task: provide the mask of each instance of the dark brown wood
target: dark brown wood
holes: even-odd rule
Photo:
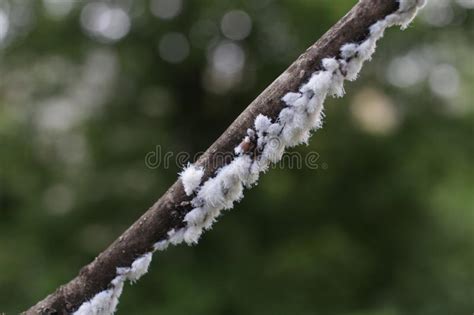
[[[242,140],[248,128],[252,127],[255,118],[260,113],[273,118],[277,117],[283,106],[281,99],[288,91],[296,91],[300,85],[306,81],[312,73],[318,69],[323,58],[337,56],[342,45],[351,42],[359,42],[367,36],[369,26],[393,12],[398,8],[398,3],[394,0],[361,0],[357,5],[303,54],[253,101],[246,109],[198,160],[197,164],[205,167],[205,178],[212,176],[217,169],[230,161],[222,161],[215,156],[223,154],[230,157],[233,150]],[[71,314],[83,303],[107,287],[115,276],[117,267],[128,267],[138,257],[152,249],[154,243],[165,238],[169,230],[183,225],[182,220],[186,212],[190,210],[188,206],[184,206],[189,199],[184,192],[182,185],[178,179],[163,196],[114,242],[92,262],[81,269],[78,275],[68,283],[60,287],[54,292],[28,310],[23,314]]]

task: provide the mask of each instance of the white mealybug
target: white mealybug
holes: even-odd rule
[[[188,164],[186,168],[180,173],[180,177],[182,181],[184,187],[185,193],[189,196],[191,196],[199,186],[201,183],[202,178],[204,175],[204,171],[202,167],[197,167],[192,164]]]

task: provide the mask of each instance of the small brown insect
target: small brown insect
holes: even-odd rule
[[[245,138],[239,145],[243,153],[248,153],[254,150],[255,148],[255,144],[251,141],[249,137],[245,137]]]

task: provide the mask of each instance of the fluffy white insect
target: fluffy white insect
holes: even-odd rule
[[[165,240],[160,241],[156,243],[155,243],[153,247],[154,251],[163,251],[167,249],[169,245],[169,241],[167,239]]]
[[[255,129],[259,132],[266,132],[266,131],[270,126],[272,123],[270,119],[268,117],[261,114],[260,114],[256,117],[255,121],[254,126],[255,124]]]
[[[114,313],[116,309],[119,302],[119,298],[122,292],[123,288],[123,281],[121,280],[121,276],[117,276],[112,282],[117,284],[112,284],[112,288],[103,291],[95,295],[91,300],[86,302],[82,304],[78,310],[73,315],[109,315]]]
[[[115,311],[119,302],[119,298],[123,289],[124,282],[128,280],[132,283],[136,281],[147,272],[152,259],[152,252],[143,255],[138,258],[132,263],[131,267],[118,267],[116,271],[117,275],[112,281],[109,289],[103,291],[94,296],[91,300],[84,303],[81,306],[73,315],[106,315],[113,314]]]
[[[191,164],[187,164],[189,165],[180,173],[180,177],[182,181],[184,187],[185,193],[189,196],[191,196],[199,186],[201,183],[202,178],[204,175],[204,171],[202,167],[197,167]]]
[[[197,244],[201,235],[203,231],[203,227],[199,226],[194,226],[192,225],[187,228],[185,233],[184,236],[184,240],[188,245]]]
[[[132,282],[132,283],[138,280],[145,274],[148,272],[148,269],[152,259],[152,253],[150,252],[143,255],[138,258],[133,262],[129,272],[127,273],[126,278]]]
[[[197,225],[201,223],[205,220],[206,216],[207,215],[205,210],[203,208],[197,207],[199,208],[195,208],[186,214],[184,221],[188,223],[188,225]]]
[[[184,239],[184,234],[186,230],[185,228],[181,228],[177,230],[175,229],[173,229],[168,232],[168,240],[170,244],[176,245],[182,243]]]
[[[255,157],[244,151],[239,144],[235,149],[236,157],[227,165],[218,170],[215,176],[202,183],[204,169],[189,164],[180,175],[187,196],[196,194],[191,203],[195,208],[186,214],[183,221],[185,227],[178,229],[173,229],[168,232],[167,238],[154,244],[153,251],[164,250],[171,244],[176,245],[185,241],[189,245],[197,243],[203,231],[210,229],[223,209],[231,209],[236,202],[243,198],[243,190],[256,184],[260,173],[266,172],[270,164],[278,162],[281,158],[285,149],[308,141],[311,131],[321,128],[323,117],[323,104],[327,95],[341,97],[344,93],[343,81],[347,80],[351,81],[356,79],[365,61],[369,61],[375,50],[377,41],[382,37],[386,28],[397,24],[405,29],[415,16],[419,8],[424,5],[425,0],[399,0],[399,8],[396,12],[373,24],[369,30],[369,36],[361,43],[345,43],[340,50],[340,58],[327,58],[322,61],[321,69],[312,74],[309,80],[301,86],[298,92],[289,92],[281,99],[286,105],[275,121],[263,115],[258,115],[254,122],[255,130],[249,129],[243,141],[249,143],[254,140],[261,154]],[[125,281],[136,281],[147,272],[152,256],[152,251],[138,258],[128,267],[117,268],[117,277],[112,280],[110,288],[98,293],[89,301],[83,303],[73,315],[109,315],[114,313]]]

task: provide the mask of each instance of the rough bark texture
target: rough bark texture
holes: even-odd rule
[[[255,99],[246,109],[200,158],[196,163],[205,167],[205,179],[213,175],[215,171],[229,161],[219,161],[216,155],[230,157],[233,150],[241,141],[246,134],[246,130],[252,126],[257,114],[262,114],[276,119],[284,104],[280,99],[288,92],[297,90],[301,84],[305,82],[313,72],[318,69],[323,58],[337,56],[342,45],[351,42],[359,42],[367,36],[369,26],[398,9],[398,3],[394,0],[361,0],[354,8],[303,54],[282,74]],[[160,240],[165,239],[170,229],[183,226],[183,217],[190,209],[189,203],[190,197],[186,196],[181,183],[178,179],[169,189],[152,207],[91,263],[81,269],[77,277],[66,284],[61,286],[54,292],[28,310],[23,314],[69,314],[73,312],[83,303],[99,292],[105,289],[116,275],[116,267],[128,267],[135,259],[143,254],[152,250],[153,244]]]

